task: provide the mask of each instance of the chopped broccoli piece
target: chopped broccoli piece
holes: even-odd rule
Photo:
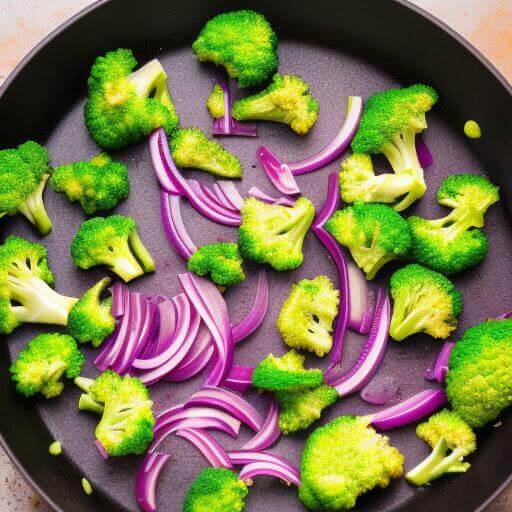
[[[457,318],[462,309],[462,297],[451,281],[440,274],[416,264],[411,264],[393,273],[390,281],[391,293],[394,302],[393,311],[390,327],[390,334],[395,340],[400,341],[413,334],[423,332],[435,338],[447,338],[453,330],[457,329]]]
[[[228,286],[240,283],[246,278],[242,266],[242,261],[240,257],[237,244],[231,243],[219,243],[201,246],[190,258],[187,265],[188,270],[192,271],[198,275],[203,276],[210,274],[212,281],[221,286]]]
[[[217,82],[214,87],[207,100],[206,105],[208,110],[213,118],[220,118],[225,115],[225,111],[224,94],[223,90]]]
[[[326,228],[340,244],[348,248],[355,262],[366,274],[367,279],[372,279],[381,267],[387,263],[397,258],[402,258],[406,256],[411,246],[411,234],[407,222],[395,211],[389,206],[377,203],[357,203],[352,206],[347,207],[342,210],[336,211],[326,224]]]
[[[338,394],[335,388],[325,385],[321,385],[313,389],[308,389],[295,392],[283,391],[278,391],[276,394],[279,404],[279,413],[278,422],[280,430],[285,434],[287,434],[308,428],[311,424],[320,419],[323,409],[335,403],[338,398]]]
[[[304,363],[305,357],[292,350],[280,357],[276,357],[271,353],[257,365],[252,376],[252,383],[256,388],[269,391],[297,391],[319,386],[323,383],[323,374],[321,370],[317,369],[312,369],[308,370],[304,368]]]
[[[463,458],[476,450],[476,436],[469,426],[457,413],[445,409],[431,416],[428,420],[417,427],[416,434],[433,448],[432,453],[422,462],[412,470],[406,474],[407,481],[418,486],[424,485],[448,473],[455,473],[466,472],[470,467],[469,463],[463,462]]]
[[[388,438],[379,434],[369,426],[367,419],[350,416],[341,416],[324,426],[317,428],[308,438],[302,455],[301,470],[301,485],[299,489],[299,498],[308,509],[321,511],[325,510],[334,511],[348,510],[355,506],[358,497],[378,486],[384,488],[388,486],[392,478],[398,478],[402,475],[404,458],[397,449],[389,445]]]
[[[245,259],[254,261],[258,263],[267,263],[277,270],[291,270],[301,265],[303,261],[302,247],[304,238],[312,222],[315,212],[314,207],[310,201],[304,197],[298,198],[293,207],[289,207],[273,204],[268,204],[253,197],[245,200],[242,210],[242,222],[238,234],[238,243],[241,256]]]
[[[50,455],[54,456],[58,456],[62,454],[62,446],[60,442],[59,441],[55,441],[50,444],[48,451]]]
[[[484,216],[489,207],[499,200],[499,189],[482,176],[470,174],[459,174],[450,176],[443,181],[437,195],[439,204],[453,209],[448,215],[440,219],[428,220],[413,216],[408,219],[412,234],[412,256],[420,263],[432,269],[447,275],[453,274],[474,266],[481,262],[486,256],[488,249],[488,243],[485,234],[477,228],[482,228],[484,224]]]
[[[105,218],[98,217],[85,221],[79,228],[71,246],[71,253],[73,261],[79,268],[88,269],[97,265],[107,265],[111,270],[127,282],[146,273],[154,271],[155,267],[153,260],[139,237],[135,221],[130,217],[118,215],[113,215]]]
[[[330,351],[333,341],[332,335],[334,319],[338,313],[339,297],[339,291],[334,289],[332,282],[326,276],[320,275],[311,280],[305,279],[293,285],[289,296],[284,303],[278,316],[277,325],[285,343],[291,348],[307,350],[321,357]]]
[[[446,393],[453,409],[473,428],[479,428],[498,417],[502,410],[512,405],[512,319],[504,320],[491,320],[477,325],[467,330],[455,345],[450,356],[446,385]]]
[[[481,129],[479,125],[476,121],[472,120],[468,120],[464,125],[464,132],[467,137],[473,139],[477,139],[481,138],[482,134]]]
[[[89,496],[93,494],[93,488],[90,482],[86,478],[82,478],[81,481],[81,485],[83,490],[85,494]]]
[[[47,214],[43,200],[43,194],[46,182],[50,175],[49,154],[44,147],[32,141],[28,141],[13,149],[0,150],[0,216],[22,214],[42,235],[46,235],[52,228],[52,224]]]
[[[10,368],[12,379],[16,384],[16,390],[28,398],[39,392],[49,399],[60,395],[64,386],[60,379],[64,376],[69,379],[77,377],[82,369],[84,362],[84,357],[78,348],[76,342],[71,336],[57,333],[45,333],[37,336],[30,341],[27,346],[23,348]]]
[[[267,80],[276,69],[278,64],[277,45],[277,37],[264,16],[251,10],[240,10],[217,15],[206,23],[192,47],[194,52],[200,61],[208,61],[224,67],[231,78],[236,79],[240,88],[256,86]]]
[[[110,278],[104,278],[86,292],[71,309],[68,320],[68,332],[76,340],[81,343],[86,343],[90,342],[94,347],[98,347],[115,329],[115,320],[110,313],[112,300],[111,297],[102,301],[100,297],[110,283]]]
[[[154,130],[162,126],[169,135],[178,125],[178,118],[168,90],[166,73],[158,60],[154,59],[134,72],[137,62],[130,49],[117,49],[97,58],[92,67],[88,80],[88,97],[85,107],[85,123],[92,137],[100,147],[107,150],[118,149],[136,142],[147,136]]]
[[[237,157],[226,150],[219,144],[212,140],[208,139],[202,131],[196,128],[187,128],[175,131],[171,140],[171,150],[173,159],[178,166],[188,168],[193,168],[202,170],[218,176],[229,178],[242,178],[242,167],[240,162]]]
[[[99,210],[110,210],[116,207],[119,202],[129,196],[130,188],[126,166],[121,163],[113,162],[110,156],[105,153],[100,153],[87,162],[78,162],[57,167],[52,175],[50,183],[55,192],[64,192],[70,201],[79,201],[87,214],[92,214]]]
[[[48,265],[45,246],[30,242],[20,237],[10,236],[0,248],[0,332],[8,334],[22,323],[38,323],[60,325],[66,325],[68,320],[68,314],[77,299],[60,295],[53,289],[54,279]]]

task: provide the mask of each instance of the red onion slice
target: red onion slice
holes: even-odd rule
[[[375,286],[367,280],[360,268],[350,259],[347,262],[348,282],[350,297],[350,310],[347,325],[350,328],[362,334],[367,334],[370,330],[374,315],[377,295],[377,291]]]
[[[244,199],[240,194],[234,182],[230,180],[218,180],[216,184],[220,190],[223,194],[225,198],[231,205],[234,210],[240,212],[242,208],[244,203]]]
[[[176,311],[172,300],[165,299],[164,301],[160,302],[157,306],[159,310],[160,320],[158,335],[155,340],[154,345],[154,349],[151,354],[149,354],[144,358],[146,359],[159,354],[165,350],[171,343],[174,338],[177,318]]]
[[[288,485],[293,484],[300,487],[300,479],[296,474],[293,468],[286,468],[278,464],[270,462],[256,462],[245,465],[241,470],[238,477],[249,485],[252,485],[252,479],[257,476],[272,476],[280,479]]]
[[[375,379],[365,386],[361,393],[361,398],[367,402],[376,405],[382,405],[392,400],[396,395],[398,391],[398,382],[396,378],[389,376],[379,379]]]
[[[111,314],[114,318],[118,318],[124,314],[125,310],[124,304],[125,298],[126,293],[128,293],[120,282],[115,282],[112,287],[112,295]]]
[[[107,460],[109,458],[109,454],[108,453],[102,444],[97,438],[94,443],[100,454],[104,460]]]
[[[278,424],[278,413],[279,411],[277,399],[273,397],[270,402],[269,408],[264,422],[259,432],[248,442],[243,446],[242,450],[259,451],[264,450],[274,444],[280,436],[281,433]]]
[[[153,452],[146,455],[136,475],[135,490],[136,501],[141,509],[145,512],[156,512],[156,487],[159,476],[164,466],[169,459],[170,455],[157,452]]]
[[[257,151],[256,156],[270,181],[276,189],[285,194],[288,195],[300,194],[300,191],[291,172],[289,167],[285,164],[283,165],[271,151],[267,146],[260,146]]]
[[[502,320],[512,318],[512,311],[510,311],[505,313],[504,313],[496,318],[496,320]]]
[[[429,149],[424,140],[423,135],[420,133],[416,135],[415,145],[416,143],[416,149],[418,160],[422,168],[425,169],[433,165],[434,161],[432,154]]]
[[[268,452],[263,451],[241,450],[234,450],[227,453],[233,465],[246,465],[255,462],[270,462],[274,464],[280,465],[291,470],[296,474],[297,478],[300,478],[300,472],[298,468],[290,464],[290,461],[278,455]]]
[[[231,371],[229,375],[224,382],[223,385],[233,390],[243,394],[252,384],[252,375],[254,371],[255,366],[249,366],[233,365]]]
[[[266,203],[279,205],[286,206],[292,206],[295,204],[295,200],[287,196],[282,196],[278,198],[275,198],[263,192],[257,187],[254,186],[249,189],[248,194]]]
[[[161,188],[168,193],[173,194],[180,194],[179,189],[176,187],[171,178],[167,167],[161,153],[159,140],[162,135],[161,132],[164,129],[157,129],[150,134],[149,140],[150,154],[153,170]]]
[[[429,380],[435,380],[442,384],[445,382],[446,376],[448,372],[449,362],[450,356],[455,344],[454,342],[444,342],[442,346],[434,366],[433,370],[431,369],[427,370],[425,377]]]
[[[231,225],[238,226],[241,222],[241,218],[239,212],[235,212],[231,209],[227,208],[217,197],[217,196],[203,185],[198,182],[197,180],[189,179],[187,183],[191,191],[197,198],[200,201],[207,207],[221,216],[231,219],[232,221]],[[213,193],[214,199],[209,196]],[[204,191],[208,189],[208,193]]]
[[[200,451],[213,468],[226,468],[231,469],[233,466],[227,453],[217,440],[208,432],[202,429],[181,429],[176,431],[176,435],[188,440],[192,444]]]

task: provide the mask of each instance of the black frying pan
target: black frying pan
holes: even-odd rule
[[[502,186],[503,200],[486,218],[491,247],[488,259],[475,270],[455,277],[467,302],[460,329],[501,313],[512,305],[512,279],[510,213],[510,135],[512,131],[512,88],[475,49],[432,17],[400,0],[294,0],[226,1],[221,4],[205,0],[115,0],[97,2],[57,30],[26,58],[0,89],[0,146],[9,147],[31,137],[47,144],[55,165],[89,157],[97,151],[84,128],[82,113],[87,72],[95,56],[122,45],[134,49],[141,62],[157,54],[169,74],[172,95],[184,125],[195,124],[208,132],[211,122],[203,106],[216,73],[212,67],[198,64],[189,46],[204,22],[219,11],[251,7],[266,13],[280,37],[281,71],[302,74],[319,100],[321,111],[317,126],[303,139],[292,134],[285,126],[261,124],[258,140],[230,139],[224,143],[244,161],[245,179],[238,187],[244,194],[252,184],[273,191],[253,158],[257,144],[268,143],[283,159],[304,157],[328,142],[342,121],[344,98],[349,94],[364,95],[396,84],[422,81],[435,86],[442,97],[432,116],[426,137],[437,163],[427,171],[428,194],[411,212],[435,216],[441,213],[433,197],[442,178],[451,172],[470,171],[487,173]],[[93,446],[94,419],[76,411],[77,392],[70,384],[61,398],[51,401],[21,399],[13,390],[8,373],[9,361],[40,328],[20,328],[0,345],[0,441],[28,480],[59,511],[136,510],[132,484],[139,459],[131,458],[103,461]],[[512,437],[507,433],[512,415],[503,414],[501,426],[482,431],[471,471],[464,475],[443,478],[428,488],[414,490],[402,480],[359,499],[358,511],[435,510],[439,512],[481,510],[511,478]],[[139,221],[141,236],[157,261],[157,274],[133,282],[134,289],[171,294],[179,290],[176,275],[184,265],[169,247],[160,226],[157,185],[151,174],[147,144],[142,142],[115,155],[129,165],[133,193],[117,211],[133,215]],[[275,327],[275,316],[291,282],[323,272],[334,277],[334,270],[317,241],[310,235],[305,242],[305,265],[291,274],[267,273],[271,282],[271,309],[260,331],[236,351],[237,363],[255,363],[270,351],[284,351]],[[101,270],[82,272],[72,266],[68,253],[70,240],[84,216],[80,209],[48,190],[46,200],[55,230],[44,240],[60,291],[78,295],[103,274]],[[399,401],[428,386],[422,375],[434,360],[439,344],[419,335],[401,345],[392,342],[379,375],[396,375],[400,385]],[[187,487],[205,461],[181,439],[171,439],[166,447],[174,456],[161,477],[159,488],[160,511],[178,511]],[[247,511],[303,510],[294,492],[271,480],[258,480],[247,502]],[[235,238],[235,232],[200,219],[195,212],[185,211],[185,220],[198,243]],[[429,452],[409,427],[391,433],[392,442],[406,454],[408,470]],[[158,409],[184,400],[201,384],[201,378],[182,385],[157,385],[151,390]],[[255,281],[253,271],[249,281],[226,294],[233,322],[245,314],[252,299]],[[325,197],[326,177],[337,165],[298,179],[301,190],[319,206]],[[374,410],[357,397],[342,400],[325,415],[326,420],[343,413],[361,413]],[[283,438],[273,450],[298,462],[305,435]],[[21,219],[3,223],[2,237],[15,232],[36,241],[37,237]],[[470,143],[461,132],[467,118],[478,119],[485,137]],[[347,340],[343,364],[348,368],[356,358],[363,338],[351,334]],[[46,451],[54,437],[62,441],[66,454],[52,459]],[[85,475],[95,487],[94,497],[86,497],[80,489],[80,478]],[[95,375],[89,361],[84,374]],[[380,278],[389,277],[391,266]]]

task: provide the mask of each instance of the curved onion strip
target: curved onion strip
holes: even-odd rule
[[[231,180],[218,180],[216,184],[228,202],[230,203],[234,210],[240,212],[242,209],[244,202],[243,198],[236,187],[235,183]]]
[[[136,475],[135,490],[136,501],[141,509],[145,512],[156,512],[156,487],[159,476],[164,466],[171,456],[167,454],[157,452],[153,452],[146,455]]]
[[[99,452],[103,459],[107,460],[109,457],[109,455],[102,443],[97,439],[96,439],[94,443]]]
[[[255,462],[245,465],[241,470],[239,474],[239,478],[252,486],[252,479],[256,476],[262,476],[264,475],[276,477],[280,479],[288,485],[295,484],[296,486],[300,486],[300,479],[296,474],[293,467],[289,467],[287,468],[275,463],[263,461],[265,462]]]
[[[206,187],[200,184],[197,180],[189,179],[187,183],[190,190],[196,197],[203,204],[209,209],[226,218],[232,219],[232,225],[239,225],[241,221],[240,214],[229,209],[220,202],[216,196],[214,199],[210,198],[209,194],[205,192]],[[208,189],[207,189],[210,193],[212,192]]]
[[[374,405],[382,405],[389,402],[396,396],[399,387],[397,379],[391,376],[385,376],[383,377],[378,377],[374,379],[365,386],[360,395],[363,400]]]
[[[254,186],[249,189],[248,194],[266,203],[279,205],[286,206],[292,206],[295,204],[295,200],[287,196],[282,196],[278,198],[275,198],[263,192],[257,187]]]
[[[496,318],[496,320],[502,320],[512,318],[512,311],[510,311],[505,313],[504,313]]]
[[[294,472],[299,479],[300,477],[300,470],[294,466],[292,466],[288,460],[278,455],[268,452],[263,451],[241,450],[234,450],[227,453],[233,465],[244,465],[256,462],[270,462],[288,468]]]
[[[120,282],[115,282],[112,287],[112,291],[111,294],[112,296],[111,313],[114,318],[118,318],[124,314],[125,310],[124,304],[125,296],[128,292]]]
[[[159,330],[160,318],[159,308],[156,304],[147,298],[147,306],[146,313],[140,333],[139,338],[129,359],[132,363],[134,359],[142,355],[145,351],[147,347],[151,345],[154,339],[156,331]]]
[[[233,365],[230,373],[226,379],[223,383],[224,386],[229,388],[240,393],[244,393],[252,384],[252,375],[254,371],[255,366],[249,366]]]
[[[441,384],[445,382],[446,376],[448,372],[448,366],[451,353],[455,344],[454,342],[444,342],[441,348],[433,369],[427,370],[425,377],[429,380],[435,380]]]
[[[223,200],[223,196],[219,197],[217,193],[213,190],[212,190],[202,183],[198,183],[202,191],[208,198],[210,200],[216,204],[223,209],[227,209],[233,211],[231,205],[226,204]],[[215,184],[211,187],[214,188]]]
[[[360,268],[354,263],[352,259],[348,259],[347,263],[348,281],[348,285],[350,296],[350,308],[347,326],[348,327],[362,334],[367,334],[371,327],[375,310],[377,291],[375,286],[367,280]]]
[[[213,468],[226,468],[231,469],[233,466],[227,453],[217,440],[208,432],[202,429],[195,428],[193,429],[181,429],[176,431],[176,435],[188,440],[192,444],[200,451]]]
[[[278,404],[277,400],[274,396],[270,402],[269,408],[264,422],[260,431],[248,442],[242,447],[242,450],[259,451],[264,450],[276,442],[281,433],[278,424]]]
[[[161,136],[161,130],[165,134],[165,132],[161,127],[151,133],[149,139],[150,154],[153,170],[161,188],[167,192],[173,194],[178,194],[179,190],[174,184],[170,176],[161,154],[159,146],[159,140]]]
[[[256,155],[268,178],[274,187],[281,192],[288,195],[300,194],[300,190],[297,185],[288,165],[281,163],[268,147],[262,146],[257,149]]]
[[[158,334],[154,341],[152,350],[144,354],[144,360],[159,354],[165,350],[173,340],[176,327],[176,313],[173,301],[166,298],[157,304],[159,312],[160,320]]]
[[[429,149],[424,140],[423,135],[420,133],[416,135],[416,141],[415,141],[418,160],[422,168],[425,169],[433,165],[434,161],[432,154]]]

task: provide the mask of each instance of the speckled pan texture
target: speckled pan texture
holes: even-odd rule
[[[267,193],[275,193],[255,159],[256,148],[262,144],[269,145],[284,161],[307,156],[330,141],[343,120],[346,95],[357,94],[366,98],[375,91],[401,85],[395,75],[376,67],[366,59],[327,46],[280,38],[280,72],[299,74],[311,85],[311,92],[319,99],[320,111],[318,122],[308,135],[301,138],[282,124],[260,124],[258,139],[223,138],[222,143],[242,160],[245,175],[238,187],[243,196],[255,184]],[[68,478],[78,481],[83,474],[91,481],[99,498],[111,503],[109,510],[137,510],[134,495],[134,476],[141,459],[128,457],[103,461],[93,444],[95,418],[77,411],[78,391],[69,384],[61,397],[50,401],[33,401],[52,437],[62,442],[67,460],[72,461],[74,471]],[[138,222],[141,238],[156,260],[156,273],[130,283],[130,290],[173,295],[181,289],[176,275],[185,269],[184,263],[175,253],[165,237],[160,221],[159,190],[151,169],[147,142],[143,142],[114,154],[129,167],[132,193],[117,209],[116,213],[132,215]],[[510,222],[502,204],[491,208],[485,220],[490,246],[488,258],[478,268],[453,277],[466,301],[460,320],[459,332],[476,323],[500,314],[512,305],[512,263],[510,257],[512,246]],[[335,268],[313,233],[308,233],[304,247],[304,265],[290,273],[266,272],[270,283],[269,311],[261,328],[236,348],[236,363],[255,364],[270,352],[281,354],[285,349],[275,325],[277,315],[292,283],[321,274],[335,278]],[[421,201],[406,212],[434,218],[444,213],[435,200],[435,193],[443,178],[454,172],[473,172],[492,176],[492,169],[484,168],[461,131],[434,110],[428,117],[429,125],[425,138],[434,155],[435,164],[426,171],[427,193]],[[203,106],[218,72],[208,65],[199,65],[188,44],[178,48],[162,49],[157,55],[168,73],[171,93],[183,126],[197,126],[209,134],[212,120]],[[46,193],[47,209],[53,221],[53,230],[43,241],[47,248],[50,265],[55,274],[57,291],[77,296],[108,272],[98,268],[83,272],[74,266],[69,255],[69,246],[78,226],[85,220],[82,209],[49,189]],[[395,376],[400,383],[396,402],[432,385],[422,377],[434,360],[440,344],[428,337],[416,336],[400,344],[391,341],[383,364],[377,376]],[[159,511],[179,511],[188,486],[205,462],[199,453],[182,439],[170,436],[161,447],[173,455],[162,473],[158,487]],[[98,149],[88,135],[83,122],[84,96],[56,120],[51,132],[43,134],[54,165],[90,158]],[[358,501],[357,511],[415,510],[416,497],[425,493],[446,493],[455,504],[458,496],[450,492],[454,479],[449,477],[435,483],[429,490],[412,488],[401,479],[387,489],[373,492]],[[294,488],[287,488],[274,480],[262,478],[256,480],[247,500],[247,510],[251,512],[303,510]],[[185,223],[197,244],[236,240],[236,230],[210,223],[185,204],[184,213]],[[182,384],[159,383],[151,388],[156,412],[184,401],[202,384],[203,376]],[[256,285],[256,268],[249,268],[249,279],[225,293],[232,321],[237,322],[250,309]],[[413,468],[428,452],[428,448],[414,435],[414,426],[390,432],[391,441],[406,455],[405,469]],[[297,179],[301,191],[319,208],[324,201],[328,173],[338,169],[338,161],[323,169]],[[361,414],[379,410],[355,396],[342,400],[325,413],[322,423],[342,414]],[[307,432],[301,435],[283,436],[271,450],[298,463]],[[9,352],[14,357],[32,335],[51,329],[22,327],[8,338]],[[349,370],[359,353],[365,337],[347,333],[342,365]],[[4,227],[3,237],[15,233],[35,241],[37,237],[23,219],[16,219]],[[251,434],[243,428],[238,440],[215,434],[227,448],[241,447]],[[501,428],[491,428],[481,436],[481,451],[498,435],[507,435],[505,421]],[[95,352],[85,348],[88,361],[82,375],[93,376],[97,374],[91,362]],[[389,264],[378,277],[378,282],[387,283],[390,273],[398,266]],[[264,400],[254,392],[246,396],[263,412]],[[185,175],[212,182],[209,175],[184,170]],[[454,477],[465,480],[468,486],[479,487],[470,474]],[[322,361],[309,358],[310,365],[325,365]],[[478,453],[474,462],[475,471],[479,464]],[[377,165],[384,170],[385,164],[377,159]]]

